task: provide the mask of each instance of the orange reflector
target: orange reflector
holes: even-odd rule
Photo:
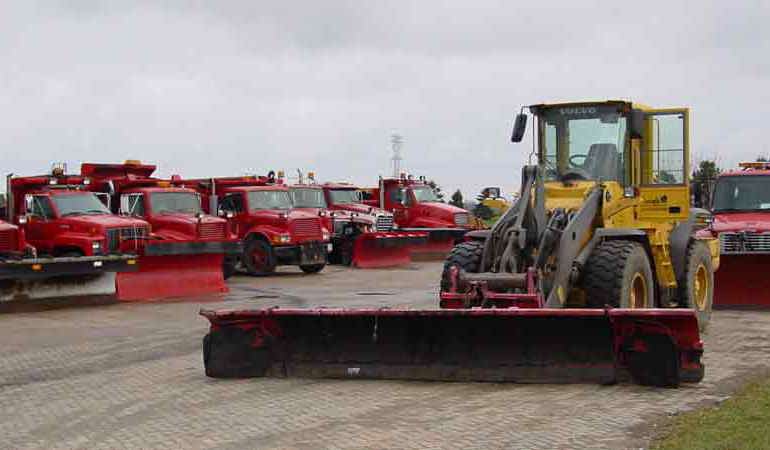
[[[127,260],[127,264],[130,265],[134,265],[136,264],[136,260],[132,259],[128,259],[130,260]]]
[[[39,271],[42,270],[42,264],[32,264],[31,268],[35,271]]]

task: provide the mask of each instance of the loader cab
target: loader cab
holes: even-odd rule
[[[690,205],[688,172],[689,144],[689,112],[686,108],[653,109],[646,106],[623,101],[608,101],[585,103],[541,104],[528,107],[535,117],[537,154],[541,173],[544,179],[550,207],[565,207],[569,209],[579,205],[585,192],[598,182],[604,184],[606,193],[605,207],[638,206],[637,210],[630,209],[616,218],[615,226],[625,226],[631,223],[634,212],[641,219],[657,221],[678,221],[687,219]],[[524,137],[520,129],[514,130],[514,138]]]

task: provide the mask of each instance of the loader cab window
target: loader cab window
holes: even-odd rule
[[[238,193],[234,194],[227,194],[223,199],[221,203],[220,208],[223,212],[238,213],[243,212],[243,198],[241,194]]]
[[[615,105],[569,106],[548,108],[540,113],[540,159],[545,168],[546,181],[589,180],[624,181],[624,162],[623,157],[627,139],[627,120]]]
[[[53,209],[50,200],[47,196],[36,195],[32,197],[32,206],[28,213],[35,217],[48,220],[49,219],[53,219],[54,217]]]
[[[650,174],[644,184],[659,184],[666,185],[683,184],[685,180],[685,131],[684,113],[659,113],[647,115],[647,129],[650,134],[649,143],[642,155],[643,165],[647,164],[650,169],[643,172]]]

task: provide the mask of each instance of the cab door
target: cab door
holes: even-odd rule
[[[640,220],[660,223],[681,221],[688,219],[690,202],[689,193],[689,109],[673,109],[650,110],[645,112],[644,125],[644,137],[640,154],[641,181],[639,191],[641,199],[637,216]]]
[[[56,224],[54,211],[49,197],[44,195],[28,195],[25,199],[25,214],[27,217],[27,222],[24,226],[26,240],[32,245],[43,252],[51,252],[53,249],[53,240],[59,231],[57,228],[59,224]]]

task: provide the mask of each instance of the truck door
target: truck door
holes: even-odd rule
[[[27,241],[39,250],[45,252],[51,252],[53,249],[53,239],[58,234],[57,225],[54,221],[55,217],[52,205],[49,197],[44,195],[28,195],[25,199],[25,212],[27,216],[27,222],[24,226]]]
[[[246,218],[246,214],[244,206],[243,197],[242,193],[231,193],[224,196],[220,204],[218,214],[225,217],[230,225],[232,231],[240,238],[244,237],[240,234],[248,229]]]
[[[642,200],[639,210],[639,218],[653,222],[670,222],[688,219],[690,202],[689,193],[688,163],[689,159],[689,109],[664,109],[645,112],[645,137],[641,151],[641,180],[640,193]]]
[[[395,222],[400,226],[406,226],[408,222],[408,191],[403,187],[396,184],[388,186],[385,194],[385,200],[387,205],[387,209],[393,212]]]

